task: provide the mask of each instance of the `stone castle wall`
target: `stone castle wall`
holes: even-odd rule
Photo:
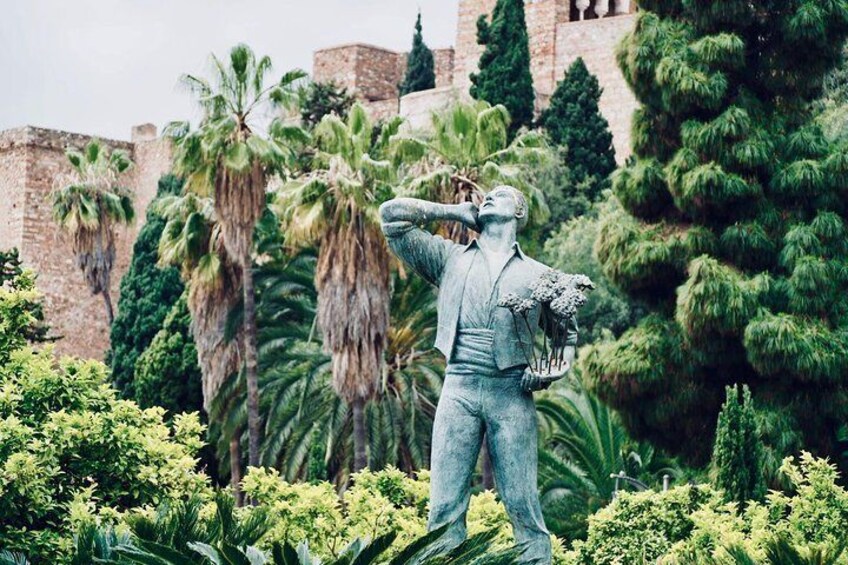
[[[67,147],[82,149],[91,138],[83,135],[31,127],[0,132],[0,232],[3,248],[18,247],[25,266],[34,270],[38,276],[38,287],[44,296],[46,318],[52,335],[61,337],[56,343],[57,353],[102,359],[109,346],[109,330],[102,296],[92,296],[75,262],[70,241],[52,220],[51,193],[56,177],[71,171],[64,152]],[[134,128],[134,143],[102,139],[110,149],[122,149],[131,154],[135,166],[123,176],[123,182],[135,192],[136,223],[131,227],[118,229],[116,243],[116,260],[112,275],[111,293],[113,304],[117,308],[120,280],[128,268],[134,241],[144,219],[146,207],[155,196],[159,177],[170,169],[170,145],[167,140],[156,138],[154,127]]]
[[[599,104],[599,109],[609,123],[616,152],[616,160],[620,164],[630,155],[631,117],[638,104],[616,63],[615,56],[615,48],[633,27],[636,15],[622,15],[622,16],[560,24],[557,29],[557,54],[555,72],[557,77],[562,77],[566,70],[577,57],[582,57],[589,71],[596,76],[603,90]]]
[[[604,91],[600,103],[601,111],[609,122],[613,134],[617,160],[621,162],[630,154],[630,118],[637,104],[615,61],[614,51],[621,39],[634,25],[635,2],[627,0],[591,0],[588,7],[581,15],[575,0],[525,0],[525,12],[531,57],[531,71],[537,96],[536,111],[545,108],[565,70],[578,57],[583,57],[590,71],[596,75]],[[316,81],[334,81],[357,93],[374,118],[384,118],[397,112],[414,118],[416,124],[423,123],[428,101],[432,101],[435,109],[442,108],[451,84],[459,97],[469,99],[470,75],[476,71],[483,47],[477,44],[477,21],[481,15],[490,15],[497,0],[459,0],[455,48],[434,50],[437,80],[435,89],[425,96],[418,93],[407,102],[405,96],[399,100],[396,85],[403,80],[407,55],[360,44],[323,49],[315,53],[313,73]]]

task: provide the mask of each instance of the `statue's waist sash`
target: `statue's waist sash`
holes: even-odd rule
[[[490,329],[476,328],[460,329],[457,333],[452,355],[446,370],[446,374],[459,375],[471,375],[497,377],[520,377],[523,373],[523,367],[514,367],[503,370],[499,370],[495,361],[494,350],[494,331]]]

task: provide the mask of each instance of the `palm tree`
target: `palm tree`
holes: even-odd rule
[[[436,303],[434,291],[421,277],[401,277],[396,275],[392,284],[391,315],[381,401],[371,405],[368,416],[369,426],[370,463],[373,468],[383,468],[390,464],[410,473],[428,465],[433,422],[436,406],[444,375],[444,359],[433,346],[436,324]]]
[[[352,413],[331,388],[331,360],[320,350],[321,337],[314,327],[316,294],[313,284],[316,261],[312,253],[307,251],[295,257],[275,257],[262,263],[256,271],[259,357],[260,406],[264,435],[260,452],[262,464],[277,467],[288,481],[326,479],[341,487],[348,481],[353,448],[350,438]],[[387,362],[382,379],[380,403],[370,403],[365,411],[369,466],[380,469],[391,464],[409,473],[427,465],[433,416],[443,373],[443,362],[432,346],[435,323],[435,297],[431,289],[418,277],[397,278],[392,285],[391,320],[386,349]],[[212,420],[220,423],[225,440],[244,425],[244,382],[240,375],[233,375],[221,389],[212,407]],[[232,315],[231,326],[238,326],[241,313],[237,308]],[[218,444],[222,462],[226,459],[226,441]]]
[[[223,244],[220,226],[216,220],[212,199],[191,193],[185,193],[179,196],[164,196],[154,203],[157,213],[166,220],[159,243],[160,263],[179,267],[188,292],[188,305],[192,319],[191,326],[201,370],[204,407],[210,415],[210,422],[215,428],[217,415],[211,412],[212,403],[227,378],[239,370],[239,351],[243,342],[243,331],[237,331],[234,337],[226,335],[228,314],[240,300],[241,268],[231,258]],[[239,487],[241,475],[240,459],[238,455],[240,433],[230,435],[234,439],[235,457],[229,457],[231,482],[238,501],[241,502]]]
[[[432,134],[426,138],[413,135],[397,135],[391,144],[394,163],[413,163],[404,184],[404,194],[445,203],[472,202],[479,205],[488,190],[499,184],[510,184],[526,193],[534,220],[541,221],[548,215],[542,194],[532,183],[528,174],[532,168],[551,159],[551,151],[541,133],[534,131],[522,131],[510,143],[508,134],[510,121],[509,113],[503,105],[492,106],[483,101],[469,103],[458,103],[442,113],[432,114]],[[461,243],[466,243],[469,235],[468,228],[458,224],[445,227],[445,235]]]
[[[260,426],[258,389],[255,306],[252,258],[254,227],[266,208],[266,188],[268,176],[272,174],[285,174],[287,165],[295,158],[294,144],[305,142],[308,138],[301,128],[284,124],[280,119],[274,118],[265,133],[262,122],[274,104],[287,105],[296,101],[295,83],[305,76],[300,70],[287,73],[278,81],[266,85],[266,78],[271,70],[271,59],[265,56],[258,59],[247,45],[240,44],[231,49],[228,64],[212,55],[213,75],[211,81],[190,75],[182,76],[182,82],[196,97],[203,114],[199,127],[192,129],[187,122],[171,123],[167,130],[175,139],[175,173],[186,178],[186,189],[199,195],[211,197],[223,244],[229,255],[241,270],[245,312],[244,321],[244,350],[248,405],[249,465],[259,465]]]
[[[629,476],[651,484],[660,481],[663,474],[679,477],[681,472],[674,462],[658,455],[651,446],[630,440],[617,414],[588,393],[578,383],[565,383],[536,401],[537,410],[542,417],[541,424],[539,480],[542,503],[547,523],[554,533],[569,539],[585,538],[588,516],[612,501],[616,480],[610,476],[623,471]]]
[[[401,121],[395,118],[376,132],[362,105],[354,105],[345,122],[334,115],[325,116],[313,132],[315,150],[311,171],[292,181],[279,186],[276,204],[288,245],[294,248],[320,244],[315,279],[318,296],[317,322],[323,334],[325,350],[332,355],[333,388],[352,407],[354,430],[354,470],[363,469],[367,463],[366,448],[365,404],[378,390],[389,323],[389,255],[379,227],[377,211],[379,204],[391,197],[397,169],[386,159],[390,138],[396,133]]]
[[[90,140],[83,152],[72,149],[65,151],[72,168],[71,174],[57,176],[54,183],[52,210],[54,219],[60,227],[71,235],[73,251],[91,292],[103,296],[109,324],[113,323],[114,315],[110,293],[110,278],[115,256],[115,225],[129,224],[135,219],[131,192],[118,184],[119,176],[131,166],[132,162],[127,154],[120,150],[109,152],[99,140]]]

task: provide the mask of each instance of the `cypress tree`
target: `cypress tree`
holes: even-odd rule
[[[530,67],[529,42],[525,19],[524,0],[497,0],[490,25],[482,14],[477,22],[477,39],[479,44],[485,46],[479,62],[479,72],[470,76],[472,84],[470,93],[473,98],[486,101],[493,105],[502,104],[507,108],[511,117],[510,133],[514,134],[521,126],[529,126],[533,119],[535,95]]]
[[[203,411],[201,372],[198,365],[196,348],[190,327],[191,319],[185,292],[172,307],[150,344],[137,359],[133,384],[133,398],[141,407],[162,406],[172,415],[182,412]]]
[[[582,58],[577,58],[569,68],[553,93],[549,106],[541,115],[540,122],[555,145],[567,147],[566,159],[568,170],[568,178],[564,180],[564,188],[573,190],[584,182],[588,185],[582,194],[592,202],[596,201],[608,182],[608,178],[615,168],[615,154],[608,122],[599,111],[599,102],[602,91],[596,77],[589,72]]]
[[[589,388],[620,411],[632,434],[697,462],[705,462],[726,383],[721,375],[731,375],[760,398],[764,416],[800,433],[806,448],[821,455],[834,455],[838,449],[836,430],[848,417],[848,151],[830,144],[812,118],[810,103],[819,95],[823,76],[838,63],[848,29],[848,1],[784,0],[697,2],[686,0],[644,0],[634,28],[617,49],[619,67],[642,106],[634,114],[632,128],[633,161],[613,175],[612,186],[623,209],[603,217],[596,248],[605,273],[629,294],[650,304],[650,313],[616,342],[595,345],[582,359]]]
[[[183,292],[183,285],[178,271],[175,267],[159,268],[158,263],[158,244],[166,222],[149,206],[145,223],[133,247],[133,254],[129,268],[122,280],[117,314],[111,328],[111,350],[108,356],[114,386],[128,398],[133,396],[132,384],[137,359],[149,345],[160,328],[167,314]],[[158,181],[157,198],[166,195],[179,194],[183,182],[173,175],[167,174]]]
[[[716,478],[716,486],[724,491],[725,501],[736,502],[741,510],[749,500],[761,501],[767,491],[764,478],[762,448],[757,428],[755,412],[749,388],[743,384],[741,399],[738,385],[726,386],[726,400],[718,416],[712,462]]]
[[[400,86],[400,96],[411,93],[435,88],[435,73],[433,53],[423,41],[421,15],[419,11],[416,22],[412,48],[407,59],[407,67],[404,81]]]

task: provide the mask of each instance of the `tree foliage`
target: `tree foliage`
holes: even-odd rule
[[[4,320],[0,334],[0,362],[6,361],[10,352],[27,344],[48,341],[49,326],[44,321],[43,301],[35,289],[36,276],[22,266],[18,250],[13,248],[9,251],[0,251],[0,317]]]
[[[743,386],[740,394],[739,386],[726,387],[726,401],[719,413],[712,460],[716,475],[715,485],[724,491],[725,500],[736,502],[741,509],[749,500],[761,501],[765,494],[765,485],[761,442],[757,428],[755,411],[748,386]]]
[[[488,102],[493,105],[504,105],[512,119],[509,131],[512,136],[523,126],[528,126],[532,123],[534,115],[535,94],[530,67],[529,39],[525,19],[524,0],[497,0],[489,23],[485,15],[481,15],[477,22],[477,41],[484,49],[479,61],[479,71],[471,75],[472,84],[470,94],[475,99]]]
[[[568,540],[586,538],[589,516],[611,502],[615,493],[616,481],[613,476],[622,472],[653,487],[661,485],[663,473],[677,480],[683,472],[672,461],[658,453],[649,444],[634,442],[629,438],[617,414],[587,392],[576,382],[557,386],[536,401],[537,410],[541,416],[539,486],[546,523],[551,532]]]
[[[211,198],[216,220],[220,228],[220,239],[232,262],[240,267],[244,300],[244,361],[248,392],[248,414],[249,456],[251,464],[258,465],[260,436],[254,284],[252,274],[254,229],[266,209],[266,189],[269,177],[274,174],[286,174],[297,153],[295,149],[308,140],[308,135],[299,126],[289,125],[277,116],[268,125],[261,121],[275,107],[290,108],[296,100],[296,84],[306,75],[300,70],[291,71],[269,84],[265,81],[273,68],[269,56],[257,57],[247,44],[239,44],[231,48],[227,62],[212,56],[212,77],[208,79],[185,74],[181,81],[195,96],[204,117],[194,130],[189,122],[169,123],[168,132],[175,139],[174,171],[186,179],[186,190]]]
[[[0,511],[0,549],[24,552],[38,562],[61,563],[68,557],[73,529],[80,520],[109,515],[131,508],[207,490],[209,479],[195,471],[202,427],[196,414],[177,415],[169,427],[163,422],[163,408],[142,409],[133,402],[119,399],[116,391],[107,385],[108,371],[102,363],[68,358],[56,360],[50,347],[37,351],[21,345],[34,317],[20,315],[20,306],[37,302],[38,296],[24,271],[13,284],[0,288],[0,326],[21,338],[0,342]]]
[[[557,269],[569,273],[581,273],[589,276],[595,284],[595,290],[588,295],[588,301],[581,311],[580,324],[580,344],[590,344],[600,340],[617,337],[634,324],[643,313],[643,308],[639,303],[631,299],[613,284],[603,271],[594,251],[594,245],[600,229],[599,215],[603,215],[610,208],[618,205],[608,192],[607,199],[596,204],[585,214],[571,219],[564,223],[544,242],[544,262]]]
[[[296,248],[319,244],[318,260],[315,272],[315,287],[318,294],[317,321],[324,338],[324,349],[332,358],[333,388],[355,411],[355,471],[366,465],[364,429],[364,405],[378,392],[389,321],[389,255],[385,240],[378,226],[377,211],[380,204],[394,195],[393,186],[397,179],[397,169],[388,159],[390,138],[397,133],[401,120],[396,118],[379,127],[374,125],[361,105],[356,104],[345,121],[334,115],[325,116],[314,132],[314,155],[308,171],[278,188],[276,205],[289,248]]]
[[[412,48],[407,58],[407,66],[404,80],[399,89],[401,96],[411,93],[435,88],[435,74],[433,53],[424,42],[422,31],[421,14],[419,10],[415,26]]]
[[[326,115],[334,114],[345,120],[348,113],[355,102],[355,97],[349,93],[345,87],[340,87],[332,82],[312,82],[299,92],[300,97],[299,104],[303,125],[309,129],[314,128]]]
[[[172,307],[150,344],[138,358],[135,369],[135,378],[133,382],[133,399],[143,407],[161,406],[170,414],[185,412],[202,412],[202,377],[197,361],[197,353],[191,330],[191,318],[187,303],[187,298],[184,293]]]
[[[834,466],[803,452],[798,462],[790,457],[783,462],[781,471],[790,481],[792,494],[773,492],[764,503],[752,502],[741,512],[736,504],[727,504],[720,492],[707,485],[675,487],[666,492],[623,493],[615,502],[590,517],[588,539],[574,544],[574,550],[568,553],[565,564],[659,563],[671,565],[694,563],[737,563],[741,565],[803,563],[844,563],[844,532],[848,524],[848,492],[837,483],[838,474]],[[816,560],[814,556],[840,556],[840,560]],[[798,559],[786,558],[794,554]]]
[[[108,363],[111,367],[114,386],[126,397],[132,396],[135,367],[138,357],[150,344],[168,313],[182,293],[184,288],[178,269],[168,266],[163,268],[159,265],[158,246],[166,221],[157,211],[155,202],[148,209],[145,224],[141,229],[134,244],[130,265],[121,282],[118,312],[111,327],[111,349],[108,356]],[[170,195],[179,195],[183,182],[169,173],[158,180],[157,198]]]
[[[602,218],[597,250],[605,272],[616,285],[652,304],[650,314],[613,344],[600,344],[583,359],[592,390],[621,411],[632,433],[702,463],[707,461],[710,443],[692,438],[710,438],[726,384],[747,384],[765,410],[801,432],[805,446],[821,454],[838,454],[837,430],[848,414],[848,301],[845,188],[848,152],[828,142],[809,111],[810,103],[820,93],[823,75],[839,61],[844,38],[848,35],[848,2],[788,1],[699,3],[655,1],[643,3],[635,27],[618,49],[619,66],[641,105],[633,117],[633,162],[613,175],[613,189],[625,211],[612,211]]]
[[[278,469],[286,480],[328,480],[341,487],[349,483],[353,451],[351,410],[332,390],[331,360],[321,349],[321,334],[313,327],[316,308],[316,294],[314,286],[315,257],[309,251],[292,258],[281,256],[258,266],[257,271],[261,407],[264,433],[261,454],[261,463]],[[379,401],[368,404],[364,413],[368,468],[379,469],[391,465],[409,473],[425,466],[429,460],[431,428],[443,373],[443,362],[432,346],[435,327],[435,298],[431,288],[418,277],[393,278],[391,316],[386,348],[386,370],[381,384]],[[225,385],[212,407],[212,420],[222,422],[224,435],[227,439],[245,424],[243,376],[235,374]],[[219,459],[225,463],[227,455],[225,442],[219,445]],[[236,311],[230,323],[237,323],[240,313]]]
[[[432,114],[432,132],[425,137],[403,134],[396,135],[392,140],[390,151],[395,165],[408,164],[399,191],[403,196],[411,196],[446,203],[472,202],[479,206],[486,192],[500,184],[509,184],[521,190],[528,199],[532,224],[540,224],[548,218],[548,212],[543,195],[533,183],[532,168],[553,161],[550,149],[543,135],[536,131],[522,132],[510,141],[508,132],[511,120],[508,110],[502,105],[491,105],[486,102],[466,103],[459,102],[442,112]],[[469,236],[468,229],[463,226],[447,226],[445,235],[459,242],[467,242]]]
[[[609,187],[608,178],[616,167],[612,136],[607,121],[600,112],[598,105],[602,91],[596,77],[589,72],[582,58],[577,58],[567,70],[564,77],[558,84],[551,98],[550,105],[541,115],[539,122],[554,144],[565,149],[563,159],[567,167],[559,181],[567,203],[577,198],[585,198],[590,203],[597,201],[603,190]],[[580,209],[572,204],[564,206],[556,214],[551,206],[552,222],[558,224],[581,213]]]

